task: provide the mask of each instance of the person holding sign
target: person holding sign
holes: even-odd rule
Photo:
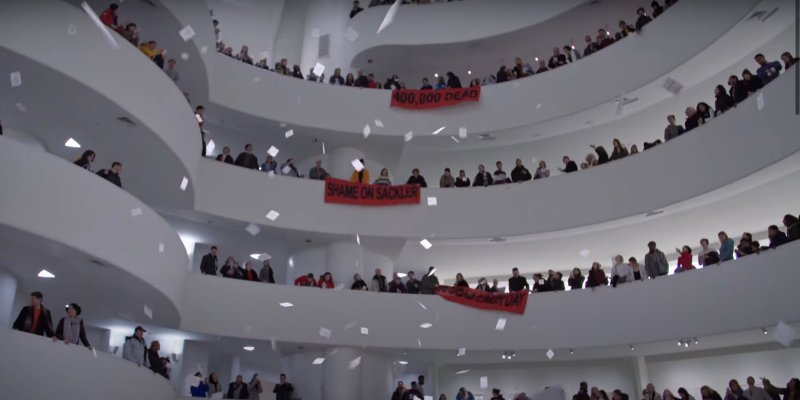
[[[365,160],[363,158],[359,160],[364,167],[359,171],[354,171],[351,175],[350,182],[369,184],[370,180],[369,172],[366,168],[365,164]]]

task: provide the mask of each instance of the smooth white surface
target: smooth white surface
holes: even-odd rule
[[[132,362],[114,357],[98,351],[96,359],[92,352],[81,346],[65,345],[61,342],[54,343],[48,338],[6,329],[0,329],[0,338],[4,355],[9,362],[0,363],[0,374],[6,384],[3,390],[3,399],[50,399],[66,397],[93,400],[117,399],[122,400],[138,400],[144,398],[159,400],[173,400],[174,390],[167,380],[145,368],[139,368]]]
[[[792,76],[780,78],[762,91],[770,106],[758,112],[754,99],[747,99],[735,109],[686,135],[636,156],[587,171],[518,185],[463,189],[422,189],[422,197],[436,196],[438,207],[419,206],[361,207],[324,203],[324,182],[281,177],[268,178],[260,171],[249,171],[207,160],[200,163],[200,180],[197,184],[196,210],[236,220],[262,222],[271,226],[322,232],[418,238],[434,238],[494,237],[553,231],[582,226],[638,215],[698,196],[741,179],[800,150],[800,136],[791,134],[798,118],[793,114],[793,86],[781,83],[791,80]],[[475,210],[483,210],[493,204],[503,204],[502,208],[491,209],[491,218],[474,218]],[[272,223],[263,217],[271,209],[282,211],[282,217]],[[630,192],[630,184],[635,182],[637,190]],[[392,220],[391,230],[385,223]],[[241,196],[227,196],[237,192]]]
[[[16,316],[14,308],[14,301],[17,294],[17,280],[10,272],[0,268],[0,327],[10,327]]]
[[[195,275],[188,275],[184,303],[203,306],[184,306],[182,329],[210,334],[267,339],[274,336],[278,341],[354,346],[363,345],[364,336],[354,329],[346,330],[342,326],[352,320],[368,320],[370,347],[417,348],[420,339],[425,349],[493,349],[499,342],[514,350],[620,345],[639,342],[644,338],[653,341],[717,334],[773,325],[780,320],[792,321],[800,319],[800,312],[794,306],[800,299],[800,295],[791,288],[800,273],[794,266],[800,244],[789,244],[778,249],[714,267],[622,287],[530,295],[527,313],[521,316],[474,309],[446,301],[436,296],[388,294],[345,290],[337,291],[278,285],[268,285]],[[628,317],[640,314],[643,304],[628,301],[633,298],[648,298],[647,311],[662,320],[681,319],[682,324],[642,324],[640,319]],[[494,329],[498,315],[508,319],[504,332],[497,333]],[[427,322],[438,313],[440,318],[431,329],[419,329],[419,323]],[[586,330],[585,326],[615,324],[614,330]],[[317,334],[321,326],[333,331],[329,339]],[[782,293],[781,302],[762,293]],[[294,307],[286,309],[278,304],[285,301],[293,302]],[[227,312],[230,304],[238,304],[238,313]],[[531,325],[538,325],[535,336],[531,336]],[[712,310],[716,317],[712,321],[706,317]],[[418,300],[427,305],[427,311],[418,306]],[[271,318],[253,318],[254,315],[269,315]],[[756,269],[761,279],[752,280]],[[611,315],[597,310],[615,310]],[[681,296],[675,296],[676,288],[680,288]],[[746,291],[730,289],[748,287]],[[209,321],[208,314],[217,316]],[[277,318],[282,324],[273,324]]]
[[[648,27],[649,34],[628,38],[579,63],[563,67],[542,76],[521,80],[519,89],[507,84],[484,88],[481,102],[431,111],[415,111],[389,108],[391,92],[387,91],[370,91],[326,85],[279,76],[271,72],[254,70],[251,66],[218,55],[211,90],[211,101],[242,112],[265,118],[287,122],[291,124],[360,134],[366,122],[380,117],[391,135],[403,135],[410,130],[424,132],[429,128],[451,125],[454,120],[474,134],[520,126],[559,117],[609,101],[620,94],[638,88],[673,69],[704,49],[746,16],[756,2],[752,0],[735,0],[720,8],[710,2],[680,2]],[[292,93],[292,97],[274,96],[264,97],[262,93]],[[580,97],[570,90],[563,90],[566,86],[583,88]],[[531,104],[543,103],[541,108],[531,113]],[[259,83],[253,84],[253,76],[261,76]],[[626,68],[609,68],[614,65],[626,65]],[[349,117],[353,110],[358,110],[357,116]]]
[[[13,140],[0,137],[0,184],[4,189],[0,194],[0,224],[57,242],[88,254],[99,260],[104,260],[156,288],[165,298],[135,299],[142,302],[149,302],[156,314],[155,321],[174,326],[179,323],[177,313],[182,301],[184,278],[183,267],[188,261],[179,237],[166,221],[153,210],[128,193],[96,175],[54,156],[26,146]],[[132,208],[141,208],[142,215],[131,217]],[[158,243],[165,243],[164,253],[158,253]]]

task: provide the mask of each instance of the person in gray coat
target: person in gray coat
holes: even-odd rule
[[[146,356],[147,352],[147,347],[146,342],[143,338],[143,333],[147,331],[139,325],[135,329],[134,333],[131,337],[127,337],[123,346],[123,359],[131,361],[137,364],[139,367],[144,366],[149,368],[150,364]]]
[[[668,116],[669,125],[665,129],[665,133],[664,137],[665,141],[668,141],[675,138],[684,132],[684,128],[680,125],[676,125],[675,115]]]
[[[275,283],[273,271],[270,264],[270,260],[263,260],[263,265],[262,269],[259,274],[259,280],[264,283],[270,283],[274,284]]]
[[[428,273],[421,279],[420,292],[422,294],[435,294],[435,291],[439,284],[438,278],[434,275],[432,275],[432,271],[434,271],[436,267],[431,266]]]
[[[263,391],[262,385],[257,373],[253,377],[248,385],[248,393],[249,399],[254,400],[258,400],[260,395]]]
[[[668,264],[664,253],[656,248],[656,243],[652,241],[648,243],[649,252],[645,256],[645,271],[650,278],[654,279],[658,276],[668,275]]]

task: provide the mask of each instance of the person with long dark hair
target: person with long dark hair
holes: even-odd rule
[[[459,78],[452,72],[449,72],[446,74],[448,78],[447,83],[447,88],[462,88],[462,86]]]
[[[90,150],[86,150],[74,163],[74,164],[87,170],[93,172],[91,168],[91,164],[94,160],[96,155],[94,151]]]
[[[506,70],[506,66],[501,66],[497,74],[496,83],[500,83],[508,81],[508,77],[509,77],[508,73]]]
[[[731,379],[729,382],[729,387],[726,392],[725,400],[731,400],[748,399],[743,396],[743,390],[736,379]]]
[[[354,76],[352,73],[348,73],[346,77],[344,85],[346,86],[350,86],[351,87],[355,85],[355,81]]]
[[[571,273],[568,279],[568,285],[573,289],[583,289],[583,285],[586,278],[581,274],[581,270],[578,268],[574,268]]]
[[[601,165],[606,163],[609,162],[609,158],[610,158],[607,152],[604,148],[603,146],[590,145],[591,148],[594,149],[597,155],[597,160],[596,165]]]
[[[319,280],[317,286],[321,288],[328,289],[334,289],[335,285],[332,279],[332,274],[329,272],[325,272],[321,278]]]
[[[594,288],[598,286],[604,286],[608,285],[608,279],[605,273],[601,268],[601,264],[594,262],[591,267],[588,276],[586,284],[586,288]]]
[[[351,175],[350,182],[353,182],[367,184],[371,183],[370,180],[369,172],[366,167],[365,161],[363,158],[359,160],[364,167],[359,171],[354,171]]]
[[[466,281],[461,273],[457,273],[456,278],[456,282],[454,286],[461,287],[469,287],[469,285],[467,281]]]
[[[759,76],[752,74],[748,69],[744,69],[742,73],[742,80],[746,83],[747,87],[748,95],[753,95],[756,91],[760,90],[764,86],[763,82]]]
[[[794,241],[800,239],[800,222],[797,217],[790,214],[786,214],[783,219],[783,223],[786,228],[786,234],[789,241]]]
[[[67,344],[79,344],[79,341],[90,350],[94,348],[89,344],[84,327],[83,320],[80,318],[81,308],[77,303],[70,303],[66,309],[67,313],[67,316],[61,319],[58,324],[53,339],[54,342],[60,340]]]
[[[610,159],[611,161],[627,157],[629,154],[627,148],[616,138],[612,140],[613,150]]]
[[[736,101],[727,93],[727,91],[723,85],[718,85],[715,89],[715,113],[718,115],[723,113],[736,106]]]
[[[700,390],[702,398],[702,400],[722,400],[721,396],[714,390],[712,389],[708,386],[702,386]]]
[[[210,397],[216,393],[218,393],[222,392],[222,386],[219,381],[216,373],[212,373],[209,375],[208,382],[208,393],[209,397]]]
[[[783,69],[787,70],[796,64],[800,61],[800,59],[796,57],[793,57],[791,53],[787,51],[787,52],[782,53],[781,57],[782,61],[784,61],[785,68]]]
[[[384,168],[383,168],[380,173],[379,177],[375,180],[374,184],[377,185],[391,185],[391,180],[389,176],[388,169]]]

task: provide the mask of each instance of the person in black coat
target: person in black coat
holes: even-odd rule
[[[533,178],[529,170],[523,166],[521,159],[517,159],[515,168],[511,171],[511,179],[513,183],[529,181]]]
[[[259,274],[259,280],[264,283],[270,283],[274,284],[275,282],[274,277],[274,273],[271,267],[270,260],[263,260],[262,268]]]
[[[500,83],[508,81],[508,73],[506,70],[506,66],[501,66],[497,74],[496,81],[496,83]]]
[[[687,107],[685,112],[687,117],[684,125],[685,129],[684,133],[689,131],[699,126],[699,119],[700,117],[695,109],[691,107]]]
[[[419,169],[415,168],[412,172],[412,176],[407,180],[407,184],[417,184],[421,187],[427,187],[427,184],[424,177],[422,177],[419,173]]]
[[[729,91],[731,96],[736,104],[740,103],[748,97],[748,92],[747,85],[744,81],[740,81],[737,76],[731,75],[728,80],[728,84],[730,87]]]
[[[160,342],[156,340],[151,342],[147,352],[148,359],[150,364],[150,368],[153,372],[162,376],[168,379],[170,378],[167,374],[167,369],[158,353],[160,349]]]
[[[648,16],[647,16],[644,8],[639,8],[637,11],[638,16],[639,16],[636,22],[635,27],[637,31],[641,32],[642,27],[648,23],[652,21],[652,19]]]
[[[203,274],[215,276],[217,271],[217,246],[212,246],[210,250],[209,254],[203,256],[201,262],[200,270]]]
[[[735,100],[728,94],[726,89],[722,85],[718,85],[715,89],[715,111],[716,115],[722,114],[730,109],[736,105]]]
[[[569,278],[568,279],[568,283],[571,289],[582,289],[584,284],[585,278],[581,273],[580,268],[574,268]],[[588,396],[587,396],[585,400],[588,400]]]
[[[251,144],[246,144],[245,148],[245,152],[240,153],[237,157],[235,161],[235,165],[250,169],[257,170],[259,169],[259,166],[257,158],[252,152],[253,148]]]
[[[55,337],[50,311],[45,308],[42,304],[43,296],[41,292],[33,292],[30,296],[30,306],[23,307],[14,323],[12,325],[12,329],[37,335],[44,335],[48,337]],[[38,310],[38,319],[34,318]],[[34,325],[34,319],[36,319],[36,323]]]
[[[368,77],[364,75],[364,73],[363,69],[359,69],[358,72],[358,76],[355,80],[354,83],[354,87],[366,88],[368,86],[369,82],[369,81]]]
[[[764,87],[763,82],[760,77],[751,73],[748,69],[744,69],[742,75],[742,79],[746,84],[748,95],[754,93]]]
[[[653,12],[652,14],[653,18],[656,18],[663,13],[664,10],[662,6],[659,5],[658,1],[652,1],[651,4],[652,10],[653,8]]]
[[[509,278],[508,283],[509,281],[509,287],[508,285],[509,292],[515,292],[524,290],[528,290],[530,287],[525,277],[519,275],[518,268],[512,268],[512,278]]]
[[[562,160],[563,162],[566,166],[564,169],[558,169],[561,171],[565,173],[569,173],[573,172],[578,171],[578,169],[577,165],[573,160],[572,162],[568,156],[564,156]]]
[[[61,319],[58,324],[53,339],[55,341],[60,340],[67,344],[76,344],[81,343],[90,350],[93,350],[87,339],[83,321],[79,316],[81,312],[81,309],[79,305],[75,303],[70,303],[67,308],[67,312],[68,316]],[[78,325],[77,335],[72,328],[73,325]],[[65,328],[65,321],[67,326]]]
[[[493,185],[493,179],[492,175],[485,171],[485,167],[481,164],[479,166],[479,171],[476,176],[474,180],[472,185],[473,187],[478,186],[489,186]]]
[[[234,160],[233,158],[230,154],[230,148],[226,146],[226,147],[223,148],[223,152],[220,156],[224,157],[221,161],[228,164],[234,164]]]
[[[771,225],[768,229],[768,235],[770,242],[769,248],[776,248],[776,247],[789,242],[789,240],[787,236],[784,232],[780,231],[777,225]]]
[[[276,384],[272,392],[276,394],[276,400],[291,400],[291,395],[294,390],[292,384],[287,381],[285,374],[280,374],[280,383]]]
[[[121,188],[121,180],[119,176],[122,167],[119,162],[113,162],[110,169],[103,169],[98,172],[97,175],[102,177],[112,183]]]
[[[567,59],[565,55],[560,53],[560,49],[558,47],[554,47],[553,52],[554,52],[553,56],[549,60],[548,65],[549,69],[554,69],[567,63]],[[541,61],[540,64],[541,67]]]
[[[449,72],[445,75],[448,77],[447,84],[447,88],[462,88],[462,86],[459,78],[452,72]]]
[[[609,160],[609,156],[607,152],[604,148],[603,146],[598,146],[593,145],[589,146],[592,147],[595,151],[598,157],[597,161],[597,165],[601,165],[607,163]]]
[[[249,395],[248,391],[247,384],[244,383],[241,375],[238,375],[235,382],[230,383],[226,398],[231,399],[249,399]],[[238,396],[236,395],[238,391]]]

